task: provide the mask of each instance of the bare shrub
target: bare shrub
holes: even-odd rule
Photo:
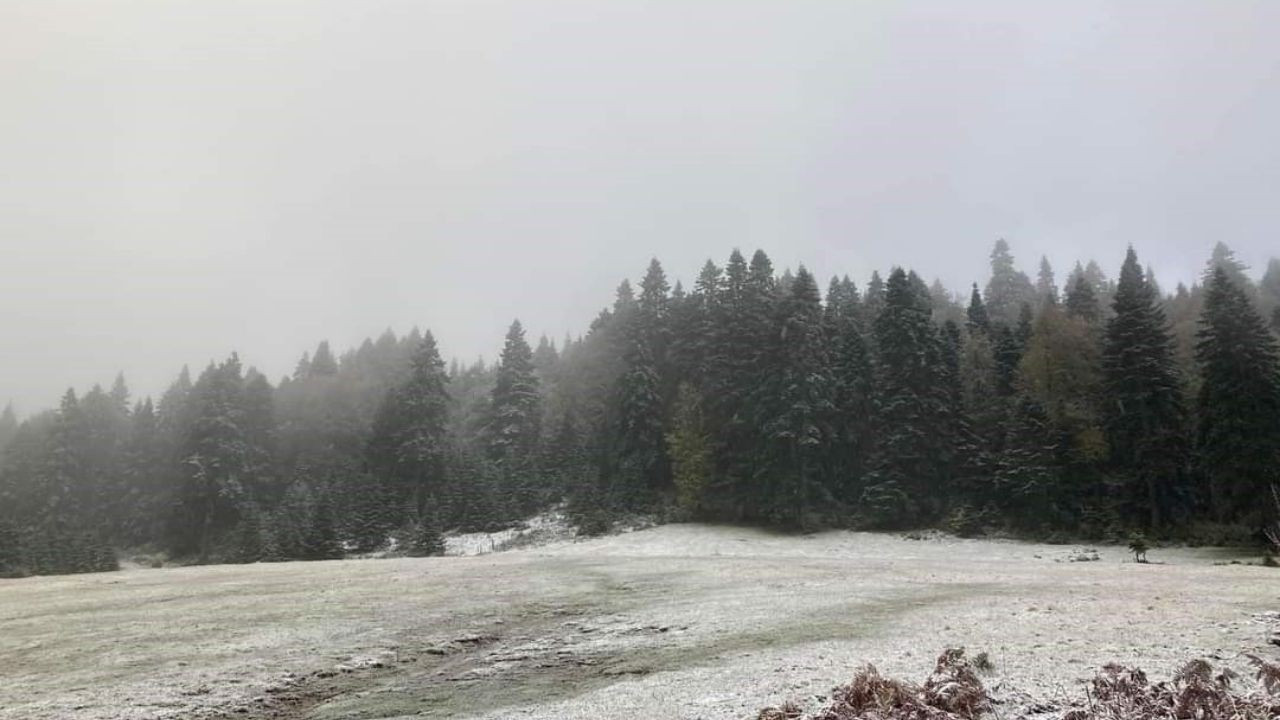
[[[1269,693],[1275,694],[1280,693],[1280,663],[1269,661],[1248,653],[1247,657],[1256,669],[1256,678]]]
[[[1094,678],[1088,707],[1080,707],[1063,716],[1065,720],[1118,720],[1125,718],[1167,718],[1207,720],[1252,719],[1273,718],[1280,709],[1280,702],[1266,694],[1234,692],[1231,687],[1235,674],[1227,670],[1215,675],[1212,666],[1205,660],[1193,660],[1185,665],[1169,683],[1149,683],[1145,675],[1139,670],[1113,664],[1107,666]],[[1266,684],[1265,677],[1271,676],[1280,681],[1280,666],[1259,660],[1259,677],[1270,694],[1276,686]]]
[[[1269,720],[1280,717],[1280,663],[1247,654],[1255,669],[1260,687],[1248,692],[1234,690],[1232,684],[1239,677],[1228,668],[1215,673],[1215,668],[1202,658],[1188,662],[1167,682],[1151,683],[1142,670],[1117,664],[1106,664],[1090,683],[1086,698],[1071,705],[1060,715],[1060,720]],[[858,672],[849,684],[834,689],[829,705],[810,716],[811,720],[974,720],[995,715],[991,699],[975,672],[975,663],[964,660],[963,649],[947,649],[939,658],[934,671],[922,686],[885,678],[870,664]],[[796,705],[788,704],[762,711],[756,720],[800,720],[804,715]]]
[[[975,720],[990,710],[990,699],[971,665],[963,657],[964,649],[948,649],[939,657],[934,671],[922,686],[882,677],[874,666],[868,665],[858,671],[849,683],[834,689],[830,704],[813,716],[813,720],[852,720],[856,718],[870,720]],[[798,709],[789,704],[778,708],[769,708],[761,712],[757,720],[792,720],[799,717]]]

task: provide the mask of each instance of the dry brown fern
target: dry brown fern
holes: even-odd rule
[[[1088,686],[1087,700],[1066,709],[1059,720],[1275,720],[1280,717],[1280,663],[1247,654],[1255,669],[1260,688],[1248,693],[1233,690],[1232,683],[1238,676],[1227,667],[1217,672],[1207,660],[1197,659],[1187,663],[1167,682],[1151,683],[1142,670],[1112,663],[1103,667]],[[850,682],[833,690],[830,703],[809,718],[813,720],[974,720],[995,715],[990,698],[962,649],[948,649],[939,656],[933,673],[919,686],[881,676],[870,664],[858,671]],[[799,707],[790,704],[762,711],[756,720],[799,720],[804,716]]]

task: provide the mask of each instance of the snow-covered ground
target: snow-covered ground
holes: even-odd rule
[[[449,535],[445,537],[446,555],[457,556],[471,556],[535,545],[543,546],[575,539],[576,531],[568,522],[562,509],[558,509],[532,517],[516,527],[496,532],[486,533],[481,532]]]
[[[469,556],[130,570],[107,574],[0,581],[0,718],[6,720],[231,717],[264,718],[745,718],[760,707],[790,699],[811,703],[865,662],[906,678],[922,678],[945,645],[988,651],[997,668],[987,680],[999,696],[1021,703],[1025,693],[1053,703],[1108,660],[1139,664],[1158,678],[1194,656],[1246,670],[1239,653],[1277,651],[1265,643],[1280,608],[1280,570],[1224,563],[1232,554],[1210,549],[1151,550],[1152,565],[1133,564],[1124,548],[1098,546],[1096,562],[1084,548],[936,537],[924,540],[843,531],[798,538],[742,528],[672,525],[579,542],[552,536],[552,544]]]

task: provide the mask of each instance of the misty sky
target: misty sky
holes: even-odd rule
[[[68,384],[83,389],[123,370],[138,394],[159,392],[185,362],[195,370],[232,350],[276,379],[321,338],[343,348],[387,329],[432,328],[448,356],[493,355],[512,316],[523,319],[532,337],[582,332],[622,277],[636,277],[655,254],[673,277],[691,278],[705,259],[763,246],[780,268],[804,262],[822,278],[848,271],[862,286],[872,269],[905,264],[958,290],[983,279],[990,243],[1003,235],[1029,273],[1044,252],[1064,275],[1076,258],[1096,257],[1113,276],[1129,241],[1167,285],[1196,276],[1214,241],[1225,240],[1258,271],[1273,252],[1280,221],[1280,2],[1013,2],[659,1],[181,2],[6,0],[0,6],[0,402],[10,396],[23,414],[53,405]]]

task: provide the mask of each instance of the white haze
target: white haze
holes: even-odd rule
[[[232,350],[276,379],[322,337],[342,348],[385,329],[431,328],[448,356],[494,355],[511,317],[521,316],[534,336],[581,332],[623,276],[636,277],[655,255],[674,277],[689,278],[708,256],[722,262],[733,247],[766,249],[780,269],[805,261],[820,277],[847,271],[862,285],[871,271],[902,263],[959,291],[985,276],[985,256],[996,237],[1006,237],[1027,271],[1046,253],[1063,275],[1075,259],[1093,257],[1113,276],[1128,242],[1167,284],[1193,280],[1214,242],[1224,240],[1258,270],[1275,249],[1280,173],[1280,4],[1272,2],[777,2],[319,1],[175,2],[8,0],[0,5],[0,359],[0,393],[26,414],[54,404],[68,384],[83,388],[123,370],[138,394],[160,392],[182,364],[201,365]]]

